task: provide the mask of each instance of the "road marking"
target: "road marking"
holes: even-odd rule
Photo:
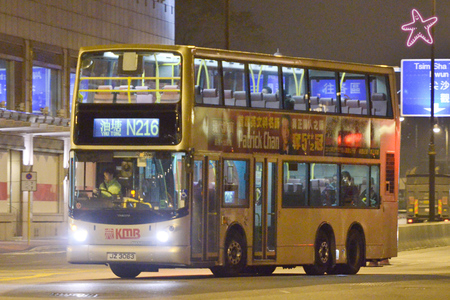
[[[0,282],[3,281],[12,281],[16,280],[33,279],[45,277],[48,277],[56,275],[66,275],[80,273],[92,272],[92,270],[75,270],[77,271],[63,272],[41,273],[36,274],[32,275],[22,276],[11,277],[7,277],[3,276],[0,273]],[[31,270],[27,270],[28,273]]]

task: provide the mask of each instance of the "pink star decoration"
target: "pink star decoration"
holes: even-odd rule
[[[412,10],[412,22],[405,24],[400,28],[404,31],[411,31],[407,42],[407,46],[410,47],[420,38],[424,40],[426,43],[431,44],[433,43],[433,39],[430,32],[430,28],[437,22],[438,18],[436,17],[432,17],[426,20],[423,19],[419,12],[415,9]]]

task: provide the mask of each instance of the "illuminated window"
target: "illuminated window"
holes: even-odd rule
[[[297,110],[306,111],[307,107],[307,76],[307,72],[303,69],[297,68],[283,67],[283,87],[285,94],[285,108]]]
[[[221,91],[221,80],[219,70],[218,62],[214,60],[202,59],[194,59],[195,71],[195,76],[196,98],[196,103],[203,104],[215,105],[219,105],[219,99]]]
[[[241,207],[248,207],[248,162],[241,160],[224,160],[224,175],[223,204],[224,206]]]
[[[309,70],[309,76],[311,93],[309,98],[310,110],[320,112],[335,112],[336,106],[337,96],[338,90],[336,76],[335,72],[327,71],[313,70]]]
[[[337,175],[338,171],[338,164],[320,164],[312,163],[310,169],[310,206],[338,206],[338,198],[339,194],[338,177]]]
[[[284,162],[283,165],[283,188],[282,207],[298,207],[307,206],[308,190],[307,188],[308,164],[303,163],[291,162]]]
[[[60,85],[61,87],[60,78],[60,74],[59,70],[42,67],[33,66],[33,81],[32,104],[32,112],[39,114],[47,114],[52,116],[56,116],[56,111],[60,108],[61,104],[59,100],[60,98]]]
[[[223,69],[224,93],[224,104],[227,106],[247,106],[247,90],[245,70],[245,65],[241,63],[236,62],[222,61]]]
[[[6,107],[7,99],[7,62],[3,60],[0,60],[0,107]]]

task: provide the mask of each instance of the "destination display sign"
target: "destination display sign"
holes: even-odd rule
[[[159,126],[160,120],[157,118],[94,118],[93,135],[94,138],[108,137],[109,138],[124,138],[137,137],[148,138],[159,137]]]
[[[403,116],[418,116],[429,117],[431,114],[431,61],[428,59],[418,59],[414,60],[402,60],[401,67],[401,111]],[[450,60],[446,59],[435,59],[434,72],[435,76],[434,85],[434,115],[437,117],[446,117],[450,116]]]

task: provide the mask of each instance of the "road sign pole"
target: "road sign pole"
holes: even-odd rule
[[[431,79],[430,102],[431,106],[430,127],[430,134],[429,157],[429,221],[432,222],[435,220],[435,158],[436,154],[434,140],[434,126],[435,124],[434,113],[435,77],[435,47],[433,42],[431,45]],[[433,8],[432,15],[435,16],[435,0],[433,0]],[[434,25],[431,29],[431,34],[434,38]]]
[[[30,245],[31,235],[31,195],[31,191],[28,191],[28,216],[27,233],[27,237],[28,245]]]

